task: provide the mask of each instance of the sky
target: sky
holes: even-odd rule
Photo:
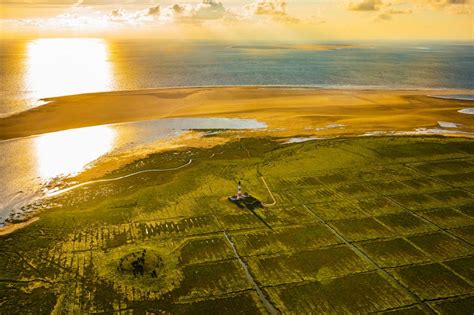
[[[87,36],[180,39],[219,40],[276,40],[317,41],[359,39],[364,40],[446,40],[473,41],[474,25],[474,0],[257,0],[43,0],[0,0],[0,38],[28,36]]]

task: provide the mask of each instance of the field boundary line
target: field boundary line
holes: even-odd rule
[[[240,263],[245,273],[246,277],[255,289],[262,303],[267,311],[272,315],[281,313],[279,312],[265,295],[261,289],[256,282],[249,269],[247,265],[240,256],[234,243],[227,232],[228,231],[223,231],[225,238],[231,247],[234,253],[235,257]]]
[[[463,239],[456,235],[450,232],[449,229],[445,229],[424,217],[420,215],[391,198],[387,196],[388,199],[397,204],[407,211],[419,219],[438,228],[438,230],[429,232],[419,233],[415,235],[429,234],[438,233],[443,233],[454,239],[459,240],[461,243],[466,244],[470,247],[473,246]],[[472,286],[474,284],[470,280],[466,279],[466,278],[444,263],[446,261],[435,257],[431,254],[420,247],[405,236],[402,238],[409,243],[417,249],[432,259],[436,263],[438,263],[464,281],[468,284]],[[449,260],[466,257],[471,255],[464,255],[466,256],[455,257]]]
[[[341,234],[316,213],[305,205],[303,204],[304,208],[311,213],[325,226],[339,239],[346,245],[353,250],[356,254],[358,256],[371,265],[383,276],[386,280],[397,288],[401,289],[418,304],[426,311],[430,314],[434,314],[434,311],[421,299],[408,288],[401,283],[394,277],[381,267],[358,247],[351,242],[345,239],[343,235]]]
[[[392,198],[392,195],[383,195],[378,193],[369,186],[369,189],[373,190],[376,194],[385,198],[389,200],[422,221],[433,226],[439,230],[435,231],[418,233],[414,234],[417,235],[429,234],[439,232],[446,234],[453,238],[458,240],[470,247],[472,246],[470,243],[458,236],[449,231],[449,228],[444,228],[440,226],[432,221],[421,215]],[[405,236],[401,237],[414,247],[429,257],[433,261],[441,265],[467,283],[472,286],[474,284],[469,280],[444,263],[444,261],[435,257],[431,254],[424,250]],[[393,232],[393,229],[392,229],[376,218],[373,218],[378,222]],[[407,166],[406,167],[412,170],[417,171],[417,170]],[[457,258],[465,257],[467,256],[462,256]],[[427,177],[431,177],[427,175]],[[433,178],[431,179],[437,180]],[[444,183],[440,181],[438,182]],[[445,184],[450,185],[446,183]]]
[[[415,168],[410,165],[406,164],[401,164],[405,167],[417,173],[421,174],[425,177],[429,178],[435,181],[445,185],[455,190],[460,190],[472,195],[474,193],[467,189],[463,187],[455,186],[435,176],[422,171]],[[447,175],[457,175],[455,174],[444,174]],[[443,191],[445,190],[441,190],[439,191]],[[449,161],[451,160],[446,160]]]
[[[378,196],[384,198],[392,202],[411,214],[420,220],[437,228],[439,230],[427,232],[416,233],[412,235],[419,235],[430,234],[440,232],[448,235],[453,238],[458,240],[470,247],[471,246],[468,242],[461,238],[453,234],[447,229],[442,228],[442,227],[414,211],[392,198],[392,195],[385,195],[378,192],[374,189],[368,185],[368,188],[374,192]],[[435,263],[439,264],[450,271],[471,286],[474,284],[463,276],[447,265],[446,265],[442,259],[439,259],[423,249],[412,241],[405,235],[399,237],[407,242],[415,248],[424,254],[428,257]],[[392,232],[395,232],[395,230],[380,220],[379,220],[377,216],[371,216],[374,220]],[[361,209],[364,213],[368,214],[367,212]],[[460,257],[466,257],[465,255]],[[366,184],[368,182],[364,181]]]

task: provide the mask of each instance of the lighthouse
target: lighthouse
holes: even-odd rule
[[[246,208],[253,211],[257,208],[263,208],[263,204],[256,198],[250,195],[246,192],[242,194],[241,181],[238,181],[237,187],[237,191],[236,195],[231,196],[227,198],[229,201],[233,203],[240,208]]]
[[[241,185],[241,181],[238,182],[237,191],[237,196],[236,194],[237,199],[241,199],[242,198]]]

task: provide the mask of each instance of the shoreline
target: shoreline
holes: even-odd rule
[[[403,86],[395,87],[379,85],[316,85],[294,84],[257,85],[234,84],[230,85],[194,85],[172,86],[165,86],[146,88],[113,90],[109,91],[87,92],[75,94],[68,94],[41,98],[36,101],[46,102],[32,108],[40,106],[47,105],[50,99],[53,99],[72,96],[102,94],[136,92],[145,91],[176,90],[189,89],[217,89],[240,88],[255,88],[259,89],[263,88],[274,89],[300,89],[336,91],[407,91],[449,91],[457,93],[461,93],[465,92],[474,94],[474,89],[458,88],[454,88],[412,87],[405,87]]]
[[[13,223],[0,227],[0,237],[9,235],[18,230],[26,227],[39,220],[40,216],[35,216],[27,220],[17,223]]]

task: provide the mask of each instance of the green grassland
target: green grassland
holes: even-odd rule
[[[174,168],[192,160],[191,165],[172,171],[140,174],[117,181],[98,183],[81,187],[47,201],[51,206],[35,223],[0,239],[0,314],[92,313],[137,314],[187,313],[206,314],[310,313],[471,314],[474,309],[474,141],[469,139],[434,137],[370,137],[313,141],[295,144],[283,144],[274,138],[244,138],[208,149],[184,149],[147,156],[106,176],[110,178],[152,168]],[[243,189],[269,206],[255,211],[238,208],[226,199],[234,194],[238,180],[243,182]],[[133,275],[130,263],[146,251],[143,275]],[[127,265],[119,269],[121,260]]]

